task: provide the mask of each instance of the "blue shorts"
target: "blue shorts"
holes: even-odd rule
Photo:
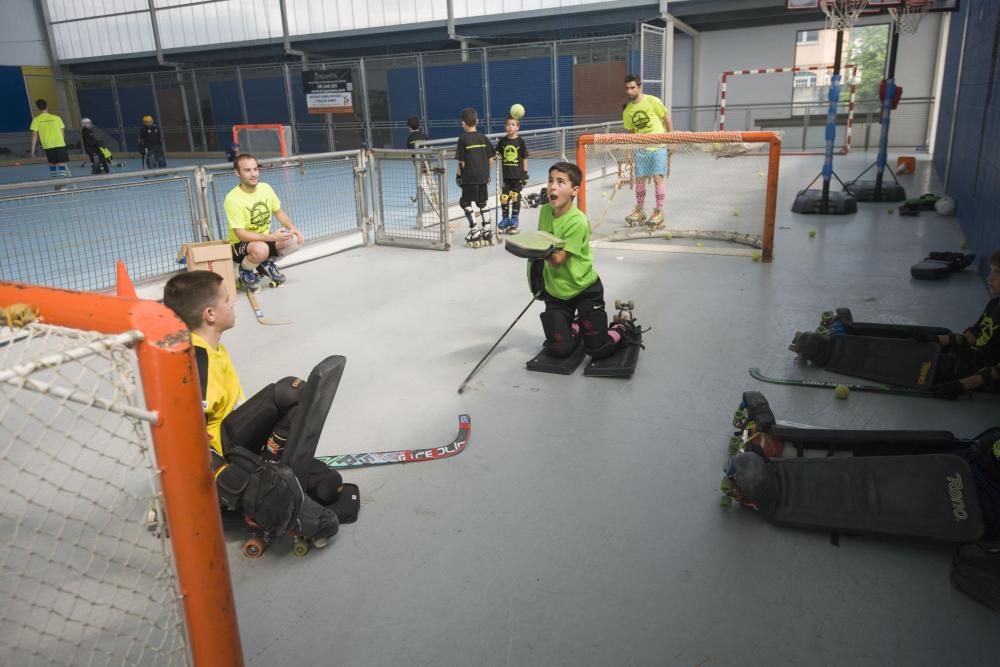
[[[667,171],[668,153],[668,149],[664,148],[652,151],[641,149],[636,150],[634,156],[634,177],[648,177],[657,175],[666,176]]]

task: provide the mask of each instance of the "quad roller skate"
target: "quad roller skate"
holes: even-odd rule
[[[498,224],[497,229],[497,234],[500,235],[507,233],[511,225],[511,221],[509,217],[505,214],[503,214]]]
[[[820,323],[815,332],[822,335],[842,335],[846,332],[845,325],[853,322],[853,317],[849,308],[841,307],[831,311],[824,311],[821,315]]]
[[[481,246],[495,245],[497,241],[493,232],[492,224],[488,220],[484,222],[482,229]]]
[[[242,549],[243,555],[248,558],[258,558],[265,552],[273,539],[274,535],[249,518],[245,517],[248,530],[248,537],[244,543]],[[290,530],[287,534],[292,537],[293,544],[292,551],[295,556],[301,557],[307,555],[312,548],[321,549],[327,546],[330,540],[326,537],[308,538],[298,532]]]
[[[638,226],[643,224],[647,221],[647,216],[643,209],[637,206],[625,219],[627,226],[632,227]]]
[[[258,292],[262,289],[260,281],[260,277],[255,270],[250,270],[240,267],[239,272],[239,280],[243,287],[245,287],[247,291]]]
[[[626,344],[631,344],[643,347],[642,342],[642,330],[635,318],[634,310],[635,306],[634,300],[624,300],[616,299],[614,302],[614,308],[618,311],[613,317],[609,329],[617,329],[621,334]]]
[[[482,239],[483,233],[482,227],[475,226],[470,228],[465,237],[465,242],[467,247],[478,248],[483,245]]]
[[[280,271],[273,261],[268,260],[261,264],[257,268],[257,273],[263,278],[267,279],[270,287],[282,287],[287,280],[286,276]]]
[[[651,230],[660,230],[665,228],[665,222],[662,210],[658,208],[654,208],[651,215],[645,223]]]
[[[510,224],[506,231],[507,235],[515,235],[519,233],[519,215],[513,215],[510,219]]]

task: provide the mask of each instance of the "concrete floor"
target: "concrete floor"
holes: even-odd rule
[[[228,522],[227,539],[246,658],[251,665],[575,665],[993,665],[1000,646],[996,615],[949,587],[950,546],[847,537],[835,548],[827,535],[774,528],[750,510],[720,510],[718,488],[734,411],[745,389],[763,390],[779,418],[834,427],[948,429],[967,437],[997,423],[997,402],[988,398],[951,402],[860,393],[840,402],[828,391],[760,384],[747,375],[749,365],[791,377],[823,374],[795,366],[787,347],[796,329],[812,329],[824,309],[849,305],[858,319],[929,323],[961,329],[974,321],[987,297],[982,280],[971,270],[937,283],[910,280],[908,267],[932,250],[958,250],[962,236],[956,217],[889,215],[887,205],[865,205],[854,217],[822,218],[790,214],[793,195],[820,170],[818,157],[783,158],[774,263],[765,266],[742,258],[597,248],[595,260],[609,299],[635,298],[647,345],[631,381],[529,374],[523,367],[542,342],[538,303],[514,328],[461,396],[458,385],[529,300],[522,261],[498,248],[466,250],[457,231],[451,253],[371,246],[288,269],[289,286],[260,295],[267,317],[293,321],[288,327],[258,327],[244,299],[240,301],[237,326],[225,339],[249,393],[285,374],[305,375],[326,354],[346,354],[348,366],[320,447],[321,454],[439,445],[453,438],[458,413],[472,415],[472,439],[466,452],[444,461],[351,471],[344,478],[361,486],[363,502],[359,523],[346,526],[326,550],[295,559],[284,541],[253,562],[239,555],[242,531]],[[913,197],[936,187],[923,160],[916,176],[901,178]],[[845,178],[861,171],[874,157],[859,154],[837,160]],[[532,229],[537,211],[528,210],[521,224]]]

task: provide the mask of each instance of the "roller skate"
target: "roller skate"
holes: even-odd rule
[[[498,224],[497,229],[497,234],[500,235],[507,233],[511,225],[510,219],[507,214],[503,214]]]
[[[841,307],[831,311],[824,311],[821,315],[820,323],[815,332],[822,335],[843,335],[848,332],[846,325],[853,323],[853,317],[849,308]]]
[[[642,330],[635,318],[634,311],[635,305],[633,300],[615,300],[614,307],[618,312],[613,317],[609,330],[615,330],[621,333],[623,344],[642,346]]]
[[[257,267],[257,273],[268,280],[270,287],[280,287],[284,285],[287,279],[285,275],[280,271],[273,261],[268,260],[264,262]]]
[[[482,237],[484,232],[480,226],[474,226],[470,228],[465,237],[466,247],[478,248],[483,245]]]
[[[823,366],[829,361],[831,342],[830,337],[826,335],[809,332],[797,332],[789,349],[800,357],[819,366]]]
[[[491,223],[487,220],[483,222],[481,242],[483,246],[490,245],[495,245],[496,241]]]
[[[257,274],[256,270],[250,270],[246,269],[241,266],[239,270],[239,279],[247,291],[258,292],[262,289],[260,282],[260,278]]]
[[[248,517],[244,517],[248,532],[248,536],[242,547],[242,552],[245,557],[250,558],[257,558],[261,556],[269,545],[272,539],[272,534],[264,529],[252,519]]]
[[[662,230],[665,226],[664,216],[662,210],[658,208],[654,208],[649,218],[645,224],[653,230]]]
[[[513,215],[510,219],[510,224],[506,231],[507,235],[515,235],[519,233],[519,215]]]
[[[627,226],[632,227],[644,224],[647,219],[647,215],[641,207],[636,206],[632,213],[627,216],[625,220]]]

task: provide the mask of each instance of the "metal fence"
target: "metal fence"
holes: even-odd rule
[[[239,183],[230,164],[148,170],[143,172],[0,185],[0,231],[5,241],[5,259],[0,264],[0,279],[89,291],[110,290],[115,284],[115,260],[124,260],[135,282],[159,279],[182,268],[177,264],[179,247],[191,241],[226,239],[228,230],[222,203],[227,193]],[[307,239],[307,248],[315,243],[362,232],[361,243],[366,242],[365,229],[369,219],[368,184],[364,155],[359,151],[261,160],[262,180],[272,185],[282,200],[282,204]]]

